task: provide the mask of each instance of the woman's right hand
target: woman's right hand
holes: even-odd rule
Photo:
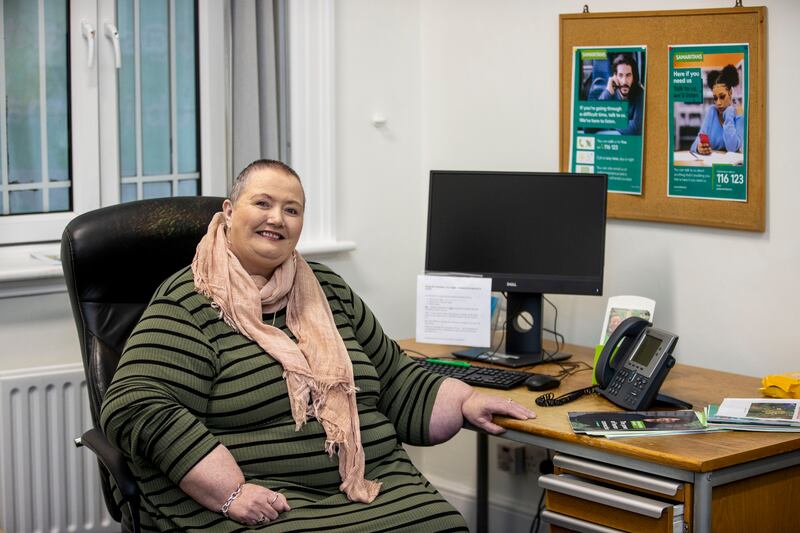
[[[280,513],[285,512],[291,509],[284,495],[266,488],[246,482],[242,487],[240,495],[232,502],[228,511],[229,518],[243,524],[250,525],[266,524],[277,519]]]
[[[699,142],[697,148],[697,152],[702,155],[710,155],[712,152],[710,144],[708,143]]]

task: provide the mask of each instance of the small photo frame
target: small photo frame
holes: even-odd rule
[[[639,296],[625,295],[621,295],[609,298],[600,337],[599,345],[604,345],[617,326],[625,319],[631,317],[639,317],[652,322],[656,302],[651,299]]]

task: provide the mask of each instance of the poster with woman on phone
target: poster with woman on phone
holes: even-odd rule
[[[669,110],[670,114],[668,196],[733,201],[747,201],[747,127],[749,56],[748,44],[722,44],[718,45],[679,45],[669,47]]]
[[[573,54],[572,129],[571,133],[570,172],[607,173],[609,192],[642,194],[643,133],[645,113],[646,46],[629,46],[624,47],[574,47]]]

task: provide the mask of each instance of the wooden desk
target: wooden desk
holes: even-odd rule
[[[535,406],[534,401],[540,393],[518,387],[510,391],[480,389],[485,393],[511,398],[537,412],[537,419],[526,421],[501,418],[494,421],[507,429],[504,438],[684,482],[692,495],[687,501],[686,515],[696,533],[715,531],[786,531],[795,530],[796,524],[793,512],[800,503],[800,433],[726,432],[675,436],[645,437],[612,440],[573,434],[566,412],[620,410],[605,399],[595,395],[585,397],[561,407],[543,408]],[[697,411],[711,403],[719,403],[724,397],[760,397],[758,378],[678,364],[670,371],[661,392],[691,402]],[[567,378],[554,392],[558,395],[591,385],[591,373],[586,371]],[[410,340],[400,342],[400,346],[429,355],[445,355],[456,347],[420,344]],[[593,350],[568,344],[563,350],[574,354],[573,359],[592,363]],[[486,457],[479,457],[479,485],[488,479]],[[557,374],[559,368],[553,364],[533,366],[530,371]],[[486,435],[479,433],[479,454],[488,452]],[[487,503],[486,487],[479,487],[479,507]]]

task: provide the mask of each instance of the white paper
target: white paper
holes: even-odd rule
[[[491,278],[419,275],[417,284],[416,341],[424,343],[459,345],[474,347],[490,347],[490,326]]]

